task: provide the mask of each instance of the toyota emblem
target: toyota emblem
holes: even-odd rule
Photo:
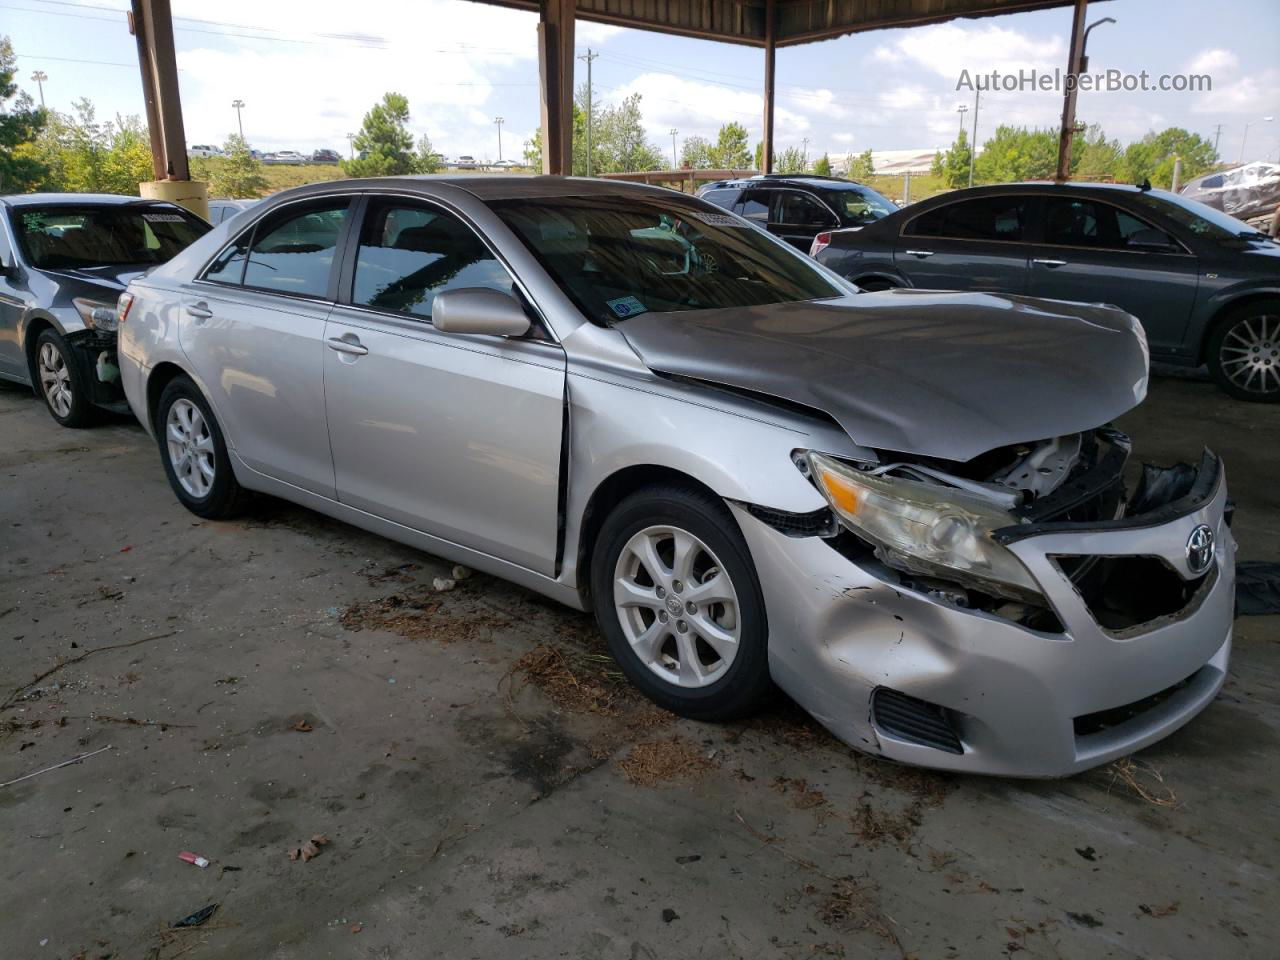
[[[1213,560],[1215,552],[1215,545],[1213,532],[1207,525],[1201,524],[1193,529],[1188,538],[1186,545],[1186,555],[1188,566],[1192,573],[1199,575],[1205,572],[1209,567]]]

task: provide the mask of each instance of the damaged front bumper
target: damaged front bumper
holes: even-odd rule
[[[1044,777],[1067,776],[1152,744],[1180,727],[1211,702],[1224,681],[1230,649],[1234,602],[1234,544],[1227,521],[1226,479],[1220,462],[1208,452],[1197,471],[1170,502],[1151,502],[1142,514],[1109,521],[1069,521],[1023,524],[998,534],[1036,578],[1057,624],[1030,626],[991,612],[959,606],[940,593],[914,589],[880,564],[849,557],[821,536],[789,536],[745,506],[733,505],[760,575],[769,621],[771,667],[776,683],[840,738],[859,748],[908,763],[997,775]]]
[[[79,366],[84,383],[89,384],[92,392],[90,398],[95,406],[121,413],[129,414],[130,410],[122,388],[117,354],[117,334],[113,331],[99,331],[91,328],[64,335],[72,351],[72,361]]]

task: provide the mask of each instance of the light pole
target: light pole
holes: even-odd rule
[[[245,106],[245,102],[241,99],[237,98],[231,104],[236,111],[237,117],[237,122],[240,139],[243,141],[244,138],[241,114],[241,109]]]
[[[802,140],[802,173],[807,169],[807,146],[811,139],[805,136]]]
[[[1254,121],[1247,121],[1245,124],[1240,152],[1240,156],[1238,161],[1238,165],[1243,164],[1244,162],[1248,131],[1250,126]],[[1262,117],[1260,122],[1272,122],[1274,118],[1271,116]]]
[[[973,187],[977,142],[977,130],[980,102],[980,91],[975,89],[974,119],[973,124],[972,141],[970,145],[970,158],[968,186]]]
[[[967,104],[958,104],[957,111],[960,117],[959,124],[960,130],[963,131],[964,127],[965,114],[968,110]]]
[[[349,142],[349,150],[350,158],[354,160],[354,146],[353,142],[355,137],[355,133],[347,133],[346,136]]]
[[[677,154],[676,138],[678,133],[678,128],[673,127],[668,131],[672,139],[673,163],[672,169],[674,170],[679,168],[679,164]]]
[[[497,127],[498,135],[498,161],[502,162],[502,141],[501,134],[502,124],[505,122],[503,117],[499,116],[494,118],[494,123]]]
[[[586,87],[587,99],[586,124],[586,176],[591,177],[593,173],[593,115],[592,62],[601,55],[588,48],[586,55],[576,58],[586,62],[587,68],[587,83]]]
[[[41,109],[45,109],[45,102],[43,92],[43,82],[49,78],[43,70],[35,70],[31,76],[31,80],[37,83],[39,90]]]

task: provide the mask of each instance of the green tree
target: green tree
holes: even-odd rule
[[[1183,182],[1213,168],[1218,162],[1218,156],[1211,142],[1182,128],[1167,128],[1159,133],[1149,132],[1140,140],[1131,144],[1126,148],[1120,167],[1121,175],[1125,181],[1137,184],[1148,178],[1154,186],[1167,187],[1171,184],[1175,156],[1181,158]]]
[[[746,169],[752,161],[748,148],[748,135],[745,127],[736,121],[721,126],[718,132],[716,144],[710,148],[709,164],[711,168],[731,170]],[[756,168],[760,169],[760,159],[756,160]],[[757,146],[757,158],[762,148]]]
[[[640,108],[641,95],[635,92],[618,104],[603,110],[597,123],[593,123],[593,146],[598,152],[599,165],[594,172],[637,172],[660,169],[664,166],[661,153],[647,140]]]
[[[263,173],[262,165],[252,154],[247,142],[239,134],[232,134],[224,141],[223,150],[226,156],[222,158],[208,158],[207,168],[198,171],[193,165],[193,175],[199,172],[202,177],[208,180],[211,195],[216,197],[249,198],[262,196],[268,190],[268,182]]]
[[[369,177],[402,175],[414,172],[415,164],[413,136],[407,128],[410,116],[408,100],[401,94],[389,92],[364,117],[361,129],[353,141],[356,157],[342,162],[343,169],[350,177]]]
[[[954,189],[968,185],[972,152],[965,129],[960,129],[956,139],[946,153],[943,162],[943,176],[947,186]]]
[[[35,108],[30,96],[20,91],[14,80],[16,73],[16,58],[9,37],[0,37],[0,192],[19,192],[29,190],[41,182],[48,172],[39,159],[33,143],[46,123],[46,111]]]
[[[1111,180],[1116,178],[1119,174],[1123,156],[1123,150],[1118,140],[1108,139],[1100,125],[1095,124],[1088,127],[1083,138],[1073,138],[1073,154],[1076,140],[1082,140],[1083,144],[1079,161],[1074,172],[1075,176],[1083,180]]]
[[[685,138],[682,144],[680,162],[682,168],[693,169],[712,169],[711,155],[712,145],[704,138],[696,135]]]
[[[1049,179],[1054,176],[1057,168],[1058,132],[1047,129],[1031,129],[1001,124],[992,137],[986,141],[975,163],[975,182],[996,183]]]
[[[860,180],[869,178],[874,175],[874,166],[871,149],[869,148],[856,156],[850,154],[847,159],[846,170],[846,176],[851,179]]]
[[[46,171],[34,187],[61,192],[97,192],[138,195],[140,182],[152,179],[153,170],[147,131],[136,116],[118,117],[112,122],[98,123],[93,102],[83,98],[73,104],[74,114],[62,114],[52,110],[44,111],[44,127],[36,140],[23,146],[22,151]]]
[[[940,178],[944,176],[944,153],[939,149],[935,154],[931,164],[930,173],[932,177]]]
[[[806,167],[804,155],[800,149],[793,147],[788,147],[777,156],[775,162],[775,172],[783,174],[795,174],[804,172]]]
[[[815,175],[824,176],[832,176],[832,166],[828,154],[824,152],[824,154],[815,161],[812,167],[812,171]]]
[[[439,153],[435,151],[429,137],[424,134],[419,139],[416,153],[414,157],[414,173],[431,174],[438,172],[442,165],[442,159]]]

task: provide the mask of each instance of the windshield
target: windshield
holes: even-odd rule
[[[125,204],[105,206],[78,206],[57,204],[45,207],[25,206],[13,210],[12,219],[17,241],[28,264],[37,269],[79,268],[107,265],[128,265],[147,266],[166,262],[211,228],[190,214],[173,207],[138,204]]]
[[[844,225],[860,226],[869,224],[890,214],[899,209],[897,205],[871,188],[859,185],[844,187],[826,193],[825,200],[835,205]]]
[[[833,298],[846,294],[809,262],[745,222],[709,204],[674,194],[670,196],[557,197],[543,200],[521,199],[494,202],[490,205],[531,250],[555,280],[593,322],[607,324],[644,312],[687,311]]]
[[[1245,237],[1262,237],[1261,232],[1243,222],[1198,201],[1173,193],[1153,190],[1139,193],[1134,197],[1138,203],[1157,211],[1173,220],[1196,236],[1210,241],[1233,241]]]

